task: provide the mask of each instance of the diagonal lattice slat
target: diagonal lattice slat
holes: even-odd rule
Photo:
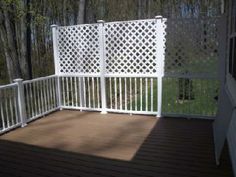
[[[104,37],[105,43],[105,68],[107,74],[153,74],[157,73],[157,41],[157,33],[155,19],[150,20],[144,20],[134,21],[118,22],[106,23],[104,27],[105,33]]]
[[[162,24],[166,30],[165,35],[165,74],[181,75],[198,74],[209,76],[216,76],[217,72],[218,58],[218,40],[217,32],[219,27],[218,22],[219,18],[215,17],[195,18],[174,19],[170,18],[165,22],[163,19]],[[160,68],[158,65],[158,35],[160,35],[155,19],[147,19],[149,20],[126,21],[105,23],[103,27],[104,48],[105,74],[117,75],[122,74],[141,74],[156,75]],[[102,44],[99,40],[100,35],[99,30],[99,24],[87,24],[82,25],[63,27],[58,27],[58,53],[59,57],[58,64],[59,74],[99,74],[101,70],[100,61],[102,58],[100,55]]]
[[[63,27],[59,27],[58,32],[58,40],[59,62],[59,72],[62,74],[74,74],[78,73],[89,74],[99,73],[100,71],[99,45],[98,24],[91,24],[87,25],[82,25]]]

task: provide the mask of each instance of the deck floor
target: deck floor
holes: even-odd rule
[[[212,130],[212,121],[202,120],[190,120],[178,118],[164,118],[160,119],[150,116],[143,116],[120,114],[108,114],[104,115],[95,112],[65,111],[56,112],[31,123],[27,127],[17,129],[1,136],[0,139],[0,176],[6,177],[11,176],[34,177],[60,177],[85,176],[89,177],[94,176],[100,177],[104,176],[141,177],[155,176],[166,177],[231,177],[233,176],[228,153],[226,148],[222,159],[222,163],[220,167],[215,167]]]

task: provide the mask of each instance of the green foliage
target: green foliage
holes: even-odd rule
[[[53,73],[53,57],[50,24],[67,25],[72,25],[77,24],[79,5],[79,1],[71,0],[30,0],[30,9],[28,12],[31,16],[31,24],[25,24],[31,26],[32,48],[32,53],[33,73],[34,77],[42,76]],[[86,2],[85,23],[93,23],[100,19],[107,21],[129,20],[138,19],[138,0],[87,0]],[[200,15],[218,15],[220,7],[220,0],[208,0],[210,1],[200,0],[196,1],[192,0],[142,0],[143,4],[142,10],[144,11],[144,16],[141,18],[152,18],[156,15],[162,15],[166,17],[178,17],[181,13],[181,6],[186,6],[190,13],[192,7],[200,6]],[[10,25],[19,25],[19,20],[26,16],[27,12],[27,8],[24,0],[0,0],[0,13],[4,10],[8,11],[12,20]],[[1,54],[0,69],[7,73],[5,64],[3,64],[4,56],[3,50],[0,50]],[[4,75],[0,76],[8,78]]]

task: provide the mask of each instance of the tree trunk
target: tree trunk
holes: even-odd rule
[[[105,0],[100,0],[100,18],[102,21],[105,17]]]
[[[16,47],[16,41],[14,37],[14,27],[10,20],[9,15],[6,9],[4,7],[3,9],[0,13],[0,20],[1,24],[0,27],[1,39],[3,43],[4,51],[5,56],[7,65],[8,73],[10,81],[11,82],[15,79],[21,77],[22,75],[18,58]]]
[[[21,16],[19,21],[17,22],[15,22],[16,28],[19,28],[15,30],[18,34],[18,36],[16,36],[17,44],[16,48],[17,48],[19,53],[18,54],[20,66],[22,73],[22,77],[25,79],[29,79],[29,70],[27,62],[27,38],[26,33],[27,27],[26,20],[26,16],[25,14]],[[20,1],[20,9],[25,10],[26,8],[26,4],[25,0],[21,0],[23,1]]]
[[[63,14],[62,12],[63,16],[62,18],[63,20],[63,24],[64,26],[67,25],[66,20],[67,11],[66,13],[67,9],[66,10],[67,1],[65,0],[63,0],[62,7],[63,5],[62,10],[63,8]]]
[[[79,6],[78,19],[77,23],[79,24],[83,24],[85,20],[85,10],[86,0],[80,0],[79,2]]]
[[[142,0],[138,0],[138,19],[141,19],[142,17]]]
[[[151,0],[147,0],[147,6],[146,4],[147,8],[147,18],[151,18],[151,4],[152,4]]]
[[[11,83],[15,78],[17,78],[30,79],[29,68],[29,66],[27,60],[27,49],[26,30],[27,26],[26,21],[26,16],[24,13],[19,17],[12,13],[15,12],[19,7],[20,9],[23,13],[26,9],[26,0],[22,0],[20,1],[19,2],[19,6],[17,6],[13,3],[9,6],[7,6],[2,0],[0,3],[1,7],[0,12],[0,32],[2,43],[4,48],[4,52],[6,60],[9,78]]]
[[[26,32],[26,42],[27,46],[26,53],[27,58],[26,59],[28,66],[28,75],[29,79],[32,79],[33,78],[32,69],[31,54],[32,49],[31,36],[31,21],[30,6],[30,0],[27,0],[26,5],[27,10],[26,19],[26,23],[27,27]]]

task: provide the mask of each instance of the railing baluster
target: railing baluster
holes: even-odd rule
[[[52,100],[51,105],[52,103],[52,109],[56,107],[57,105],[56,104],[55,93],[56,89],[55,84],[56,78],[52,78],[51,80],[51,84],[52,88],[51,87]]]
[[[130,104],[129,102],[130,106],[130,110],[131,112],[133,108],[132,107],[133,102],[132,97],[133,99],[132,94],[132,78],[130,77],[129,79],[130,83],[129,81],[130,91]]]
[[[53,92],[52,78],[49,78],[48,80],[49,94],[49,109],[50,111],[53,107],[53,97],[52,90]]]
[[[44,89],[44,98],[46,110],[45,112],[49,111],[48,110],[48,104],[47,99],[48,101],[48,95],[47,84],[47,80],[45,80],[43,81]]]
[[[41,113],[46,112],[46,105],[44,103],[44,96],[43,92],[44,94],[43,87],[43,81],[40,81],[40,85],[41,95],[41,103],[43,110],[42,108],[43,112]]]
[[[112,80],[110,76],[109,81],[109,86],[110,100],[110,108],[112,109],[113,108],[112,95]]]
[[[31,102],[30,100],[30,102],[32,113],[31,115],[32,117],[35,116],[34,110],[35,112],[34,107],[34,101],[33,97],[34,99],[33,94],[33,84],[31,84],[33,83],[29,84],[30,94],[31,99],[30,97]]]
[[[36,82],[37,95],[38,105],[39,113],[42,114],[42,106],[40,100],[40,83],[38,82]]]
[[[34,105],[35,113],[35,115],[39,114],[37,106],[37,102],[36,89],[36,82],[34,82],[32,83],[33,89]]]
[[[74,107],[74,95],[73,92],[74,94],[73,87],[74,89],[73,84],[73,79],[74,78],[70,77],[70,88],[71,86],[70,90],[71,102],[71,106]]]
[[[9,98],[10,112],[12,124],[13,126],[15,124],[13,111],[12,98],[12,88],[8,90],[10,91],[9,94]]]
[[[88,104],[90,109],[91,107],[91,94],[90,91],[91,93],[90,86],[90,79],[91,78],[87,77],[87,81],[88,95]]]
[[[84,96],[84,100],[83,98],[84,103],[84,107],[88,106],[87,105],[87,101],[86,98],[87,100],[86,95],[86,88],[85,77],[83,77],[83,84]]]
[[[45,101],[47,108],[47,112],[49,109],[49,105],[48,101],[49,97],[48,90],[48,79],[46,79],[45,81],[44,79],[44,83],[45,95]]]
[[[122,107],[122,85],[121,78],[119,78],[119,90],[120,94],[119,92],[120,104],[120,110],[124,109]]]
[[[142,106],[143,102],[143,98],[142,91],[142,87],[143,83],[142,82],[142,78],[140,78],[140,111],[142,111],[143,104]]]
[[[5,101],[4,97],[4,93],[5,92],[1,92],[0,93],[1,97],[0,104],[0,110],[1,114],[2,126],[3,126],[2,129],[4,130],[6,127],[5,123],[5,119],[3,118],[5,118],[4,114],[3,101]],[[2,93],[3,93],[3,95],[1,95]]]
[[[81,83],[83,82],[83,78],[81,77],[79,77],[79,93],[80,103],[80,107],[83,107],[84,99],[84,95],[82,94],[86,91],[84,89],[84,92],[82,92],[83,88],[81,87],[85,84]]]
[[[69,97],[70,99],[69,94],[69,88],[68,77],[66,77],[66,106],[70,106],[70,100]]]
[[[19,123],[20,122],[19,117],[18,111],[17,100],[17,90],[18,89],[14,88],[14,93],[13,91],[14,97],[14,103],[15,113],[16,123]]]
[[[100,84],[99,79],[98,77],[96,78],[97,82],[97,104],[99,109],[100,107],[100,88],[99,90],[100,87],[99,82]]]
[[[153,112],[153,102],[154,104],[153,99],[153,78],[151,78],[151,112]]]
[[[49,111],[48,110],[47,98],[47,94],[46,81],[44,80],[42,81],[43,89],[44,100],[45,108],[45,112]]]
[[[124,78],[125,84],[125,109],[127,112],[127,78]]]
[[[137,111],[137,78],[133,79],[135,80],[135,111]]]
[[[146,98],[145,102],[146,104],[145,103],[146,109],[144,110],[148,111],[148,81],[146,77],[145,80],[145,92]]]
[[[114,82],[115,85],[115,109],[117,109],[117,81],[115,77],[114,80],[115,84]]]
[[[93,101],[92,99],[93,108],[95,108],[95,90],[94,81],[94,77],[92,77],[92,95]]]
[[[74,77],[74,84],[75,98],[75,103],[76,101],[75,106],[78,107],[78,96],[77,85],[78,87],[77,83],[77,79],[78,78]]]
[[[5,94],[6,96],[5,101],[6,99],[5,106],[7,118],[7,127],[10,127],[9,112],[8,101],[7,89],[5,89]]]
[[[65,78],[63,77],[61,77],[62,81],[62,88],[63,102],[63,106],[66,106],[66,100],[65,95],[66,97],[65,83]]]
[[[30,113],[29,104],[28,105],[29,101],[29,94],[28,85],[25,85],[24,87],[25,91],[25,95],[26,107],[26,111],[27,117],[30,117]]]

